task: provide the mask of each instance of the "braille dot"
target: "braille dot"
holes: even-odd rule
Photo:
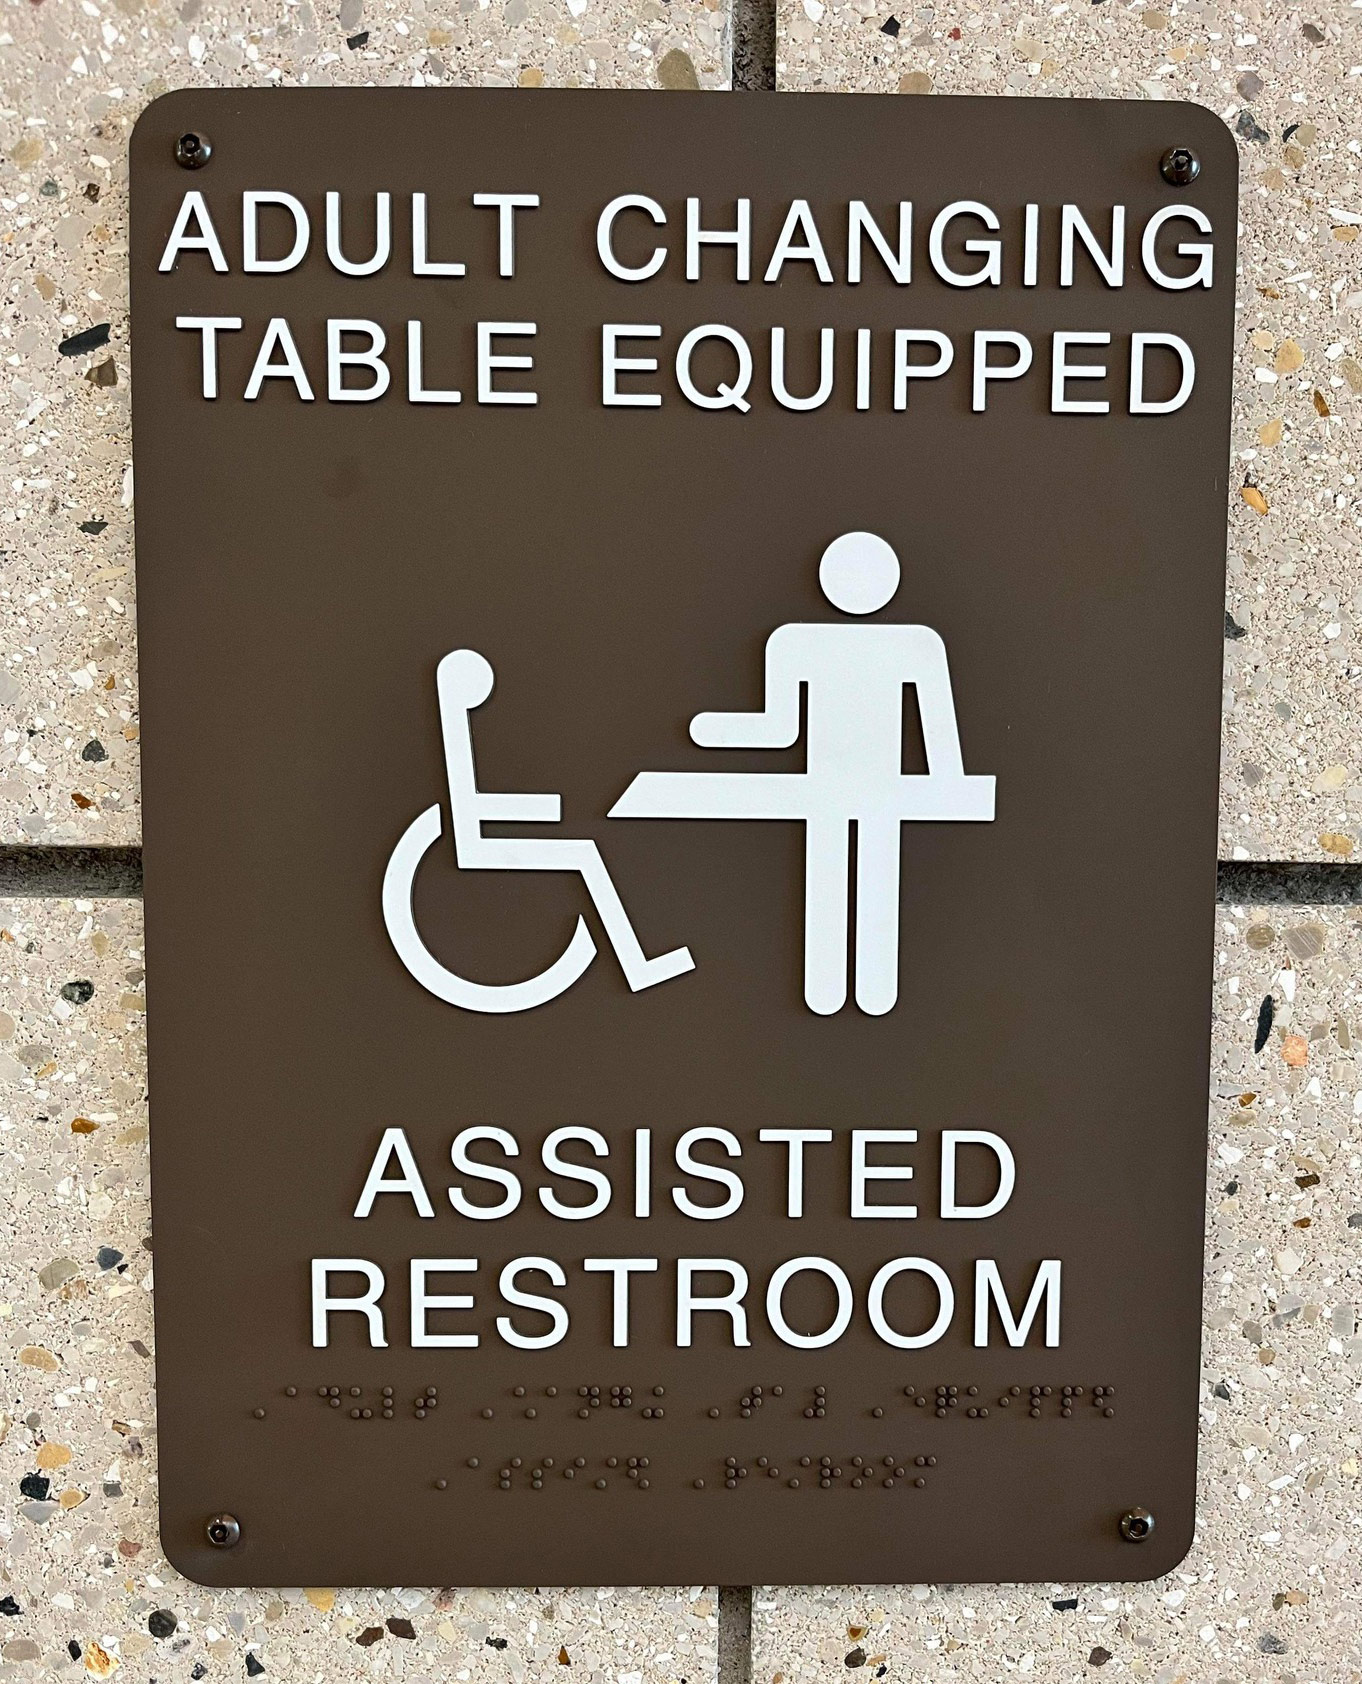
[[[649,1486],[649,1482],[646,1478],[640,1480],[638,1486],[639,1489],[647,1489]]]
[[[883,1459],[882,1465],[891,1468],[894,1466],[894,1458],[891,1456],[885,1456]]]
[[[585,1458],[580,1456],[574,1459],[574,1465],[578,1468],[582,1468],[586,1466]]]
[[[735,1489],[738,1483],[736,1478],[729,1478],[724,1481],[727,1489]]]
[[[545,1388],[545,1396],[552,1398],[557,1396],[557,1386],[549,1386]]]
[[[479,1458],[475,1457],[469,1457],[466,1464],[471,1469],[476,1469],[479,1465]]]
[[[563,1478],[570,1480],[575,1477],[575,1470],[571,1467],[566,1467],[564,1470]]]
[[[1042,1412],[1037,1408],[1033,1408],[1028,1411],[1031,1418],[1039,1418]]]
[[[748,1468],[739,1466],[738,1471],[738,1477],[741,1479],[748,1477]]]
[[[1099,1398],[1104,1395],[1105,1388],[1101,1386],[1097,1386],[1093,1388],[1093,1395],[1095,1398]]]
[[[1021,1392],[1021,1387],[1013,1385],[1009,1390],[1011,1396],[1019,1396]]]
[[[767,1470],[768,1474],[768,1477],[777,1478],[780,1476],[780,1469],[777,1467],[771,1467]]]
[[[435,1480],[434,1483],[435,1488],[439,1490],[446,1490],[448,1483],[446,1479],[441,1478]]]
[[[842,1475],[842,1469],[839,1467],[833,1467],[831,1471],[834,1478],[840,1478]]]
[[[371,1419],[373,1414],[372,1408],[364,1408],[361,1412],[361,1417],[364,1419]]]
[[[328,1388],[328,1395],[332,1397],[340,1397],[340,1387],[332,1387]]]
[[[606,1459],[606,1465],[612,1469],[618,1466],[618,1458],[614,1456],[611,1456]]]
[[[915,1394],[915,1388],[911,1386],[907,1386],[903,1388],[903,1395],[907,1397],[913,1397]]]
[[[435,1409],[438,1405],[438,1398],[434,1395],[428,1395],[423,1402],[426,1409]]]
[[[638,1461],[639,1466],[646,1469],[649,1465],[649,1459],[645,1456],[641,1456]]]
[[[925,1396],[920,1395],[914,1399],[916,1407],[926,1407],[928,1401]]]
[[[418,1408],[414,1411],[416,1419],[426,1419],[426,1410],[423,1408]]]
[[[806,1418],[814,1418],[815,1412],[811,1406],[804,1409],[803,1413]]]
[[[978,1386],[970,1386],[967,1390],[967,1395],[972,1396],[976,1396],[978,1393]]]
[[[510,1489],[510,1481],[503,1480],[499,1482],[499,1488],[504,1491]]]
[[[825,1476],[820,1478],[820,1488],[829,1488],[831,1484],[831,1479]]]
[[[582,1408],[577,1411],[579,1418],[585,1419],[589,1417],[590,1412],[588,1408]]]
[[[883,1417],[884,1411],[882,1407],[877,1407],[871,1410],[872,1417],[879,1419]]]
[[[514,1457],[510,1459],[510,1464],[513,1469],[517,1469],[522,1466],[522,1458],[518,1457]]]
[[[756,1465],[759,1467],[764,1468],[768,1466],[768,1459],[764,1456],[759,1456],[756,1460]]]
[[[290,1385],[285,1388],[285,1395],[289,1397],[295,1397],[297,1394],[297,1387]]]
[[[800,1484],[798,1477],[792,1477],[787,1481],[789,1488],[798,1488]]]
[[[750,1418],[752,1411],[750,1407],[743,1407],[740,1412],[743,1419]]]
[[[651,1419],[652,1415],[652,1411],[650,1407],[645,1406],[642,1412],[642,1417],[645,1419]]]
[[[934,1468],[937,1464],[937,1458],[934,1456],[929,1456],[927,1460],[929,1466]]]
[[[861,1488],[864,1482],[861,1478],[857,1477],[852,1479],[851,1483],[854,1488]]]
[[[381,1390],[381,1394],[385,1397],[391,1397],[395,1389],[391,1386],[384,1386]]]
[[[382,1411],[382,1418],[387,1419],[392,1419],[394,1416],[394,1411],[390,1408],[384,1408]]]
[[[978,1413],[981,1418],[987,1418],[989,1413],[988,1408],[986,1407],[981,1407]]]
[[[482,1418],[487,1419],[493,1418],[495,1412],[490,1408],[483,1408],[480,1413]]]
[[[926,1482],[924,1477],[918,1476],[914,1481],[915,1487],[920,1488],[925,1487]]]
[[[1047,1397],[1052,1395],[1052,1389],[1049,1385],[1042,1388],[1042,1395]]]
[[[599,1386],[590,1386],[587,1391],[592,1398],[600,1396],[600,1390]]]
[[[813,1389],[816,1396],[821,1396],[825,1395],[826,1388],[821,1385],[815,1385]]]
[[[577,1395],[584,1398],[589,1395],[589,1389],[585,1386],[580,1386],[577,1390]]]
[[[1074,1396],[1084,1396],[1084,1389],[1082,1386],[1074,1387]]]
[[[513,1395],[518,1398],[524,1396],[526,1390],[524,1386],[516,1386],[513,1390]]]
[[[719,1416],[720,1412],[718,1408],[710,1408],[707,1415],[711,1418],[716,1418]]]
[[[537,1418],[537,1412],[535,1408],[530,1407],[525,1409],[524,1413],[526,1418],[531,1419]]]
[[[662,1407],[656,1407],[653,1411],[653,1417],[659,1419],[664,1417],[665,1412]]]
[[[937,1418],[944,1418],[947,1414],[947,1410],[944,1408],[937,1408],[935,1412]]]
[[[693,1481],[693,1485],[695,1489],[704,1489],[704,1481],[702,1478],[698,1478]]]
[[[740,1401],[740,1406],[749,1410],[752,1405],[752,1399],[750,1395],[748,1396],[744,1396]]]
[[[826,1410],[820,1407],[815,1409],[814,1413],[816,1418],[821,1419],[825,1418]]]
[[[900,1479],[905,1477],[905,1469],[902,1467],[894,1467],[894,1477]]]
[[[1115,1395],[1116,1387],[1109,1385],[1105,1389],[1105,1395],[1109,1397]]]
[[[1114,1416],[1114,1409],[1109,1407],[1102,1410],[1105,1417],[1110,1418]]]
[[[362,1389],[357,1386],[352,1386],[349,1390],[349,1395],[352,1397],[360,1397]]]
[[[329,1395],[326,1387],[322,1386],[317,1388],[317,1395],[320,1397],[325,1397]]]
[[[783,1387],[778,1385],[771,1387],[773,1396],[779,1397],[783,1395]]]
[[[543,1460],[543,1466],[548,1469],[552,1469],[555,1466],[553,1457],[545,1457]]]
[[[864,1465],[861,1457],[857,1456],[852,1456],[851,1461],[852,1465],[858,1468]]]
[[[883,1487],[888,1488],[892,1488],[894,1484],[894,1479],[891,1477],[887,1477],[882,1482]]]
[[[978,1414],[978,1410],[974,1407],[970,1407],[967,1412],[968,1418],[976,1418]]]

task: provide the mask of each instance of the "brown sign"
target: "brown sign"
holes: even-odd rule
[[[1235,147],[1210,112],[1176,103],[375,90],[193,92],[157,101],[133,139],[136,453],[163,1540],[174,1564],[204,1583],[568,1583],[1138,1579],[1168,1571],[1189,1545],[1193,1511],[1235,196]]]

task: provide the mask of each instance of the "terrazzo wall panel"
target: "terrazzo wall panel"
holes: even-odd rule
[[[1177,1572],[1144,1585],[893,1586],[757,1591],[754,1618],[754,1684],[829,1684],[838,1679],[889,1679],[922,1684],[995,1684],[1019,1674],[1039,1684],[1138,1679],[1150,1684],[1358,1684],[1362,1679],[1362,1589],[1357,1562],[1362,1505],[1362,996],[1362,914],[1358,909],[1226,908],[1218,914],[1197,1542]],[[1055,1056],[1079,1056],[1056,1024]],[[1026,1525],[1026,1515],[998,1514],[997,1525]]]
[[[511,1684],[547,1679],[574,1684],[713,1684],[718,1595],[704,1588],[648,1591],[602,1590],[467,1591],[454,1589],[207,1591],[183,1579],[165,1562],[157,1538],[154,1349],[140,907],[135,902],[27,902],[0,903],[0,1195],[5,1236],[0,1271],[0,1680],[122,1675],[172,1684],[270,1677],[317,1684],[383,1677],[397,1684]]]
[[[127,139],[140,112],[158,93],[185,86],[324,85],[716,88],[728,85],[731,32],[726,0],[306,0],[217,5],[205,0],[5,0],[0,7],[0,713],[0,843],[124,843],[138,840],[138,777],[127,292]]]
[[[776,76],[781,89],[1198,101],[1219,113],[1238,138],[1241,154],[1241,258],[1232,461],[1221,850],[1225,858],[1362,859],[1362,506],[1356,481],[1362,390],[1362,9],[1343,0],[1315,4],[1085,0],[1039,5],[961,0],[780,0]],[[1170,114],[1169,144],[1177,144],[1176,117]]]

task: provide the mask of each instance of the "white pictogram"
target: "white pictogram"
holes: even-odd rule
[[[691,722],[693,742],[707,748],[790,748],[799,738],[801,689],[807,689],[806,771],[789,773],[643,772],[636,777],[610,811],[611,818],[776,819],[802,821],[806,827],[805,908],[805,1004],[824,1016],[840,1010],[847,998],[851,830],[856,827],[855,998],[860,1009],[876,1016],[892,1010],[898,992],[901,828],[903,821],[992,821],[996,779],[964,773],[945,644],[935,631],[922,625],[789,623],[772,632],[765,645],[765,706],[757,713],[700,713]],[[901,569],[892,546],[873,534],[854,531],[835,540],[822,556],[818,578],[826,598],[845,614],[861,616],[882,610],[898,590]],[[903,687],[915,685],[928,766],[926,774],[903,773]]]
[[[581,876],[632,990],[637,991],[691,970],[694,962],[684,946],[653,959],[646,958],[595,842],[585,839],[549,838],[499,839],[483,835],[484,822],[559,823],[562,799],[556,794],[479,792],[477,785],[469,714],[489,698],[495,681],[491,665],[476,651],[461,649],[446,655],[438,664],[436,681],[456,858],[459,869],[576,872]],[[492,985],[473,982],[445,968],[429,952],[416,929],[412,906],[413,882],[422,857],[442,834],[440,807],[434,803],[410,824],[392,853],[383,879],[382,906],[388,933],[404,966],[428,991],[451,1004],[487,1014],[525,1011],[558,997],[578,979],[596,956],[596,943],[580,915],[567,949],[541,974],[516,984]]]
[[[704,748],[791,748],[800,738],[801,696],[808,696],[805,770],[798,772],[642,772],[609,811],[610,818],[689,819],[778,819],[806,825],[804,1001],[820,1016],[838,1012],[847,1002],[852,831],[856,842],[855,999],[862,1011],[877,1016],[892,1010],[898,993],[901,826],[908,821],[992,821],[995,807],[995,778],[965,774],[945,646],[936,631],[922,625],[813,622],[783,624],[766,641],[763,709],[754,713],[701,712],[690,723],[692,741]],[[553,794],[483,794],[477,790],[469,715],[492,693],[493,671],[483,656],[465,648],[445,656],[436,672],[457,864],[463,869],[579,872],[632,989],[638,990],[694,968],[687,948],[646,959],[596,844],[586,839],[494,839],[482,835],[483,822],[559,823],[562,801]],[[572,985],[596,956],[596,944],[581,916],[566,951],[542,974],[514,985],[478,985],[444,968],[427,950],[414,925],[411,890],[420,860],[441,835],[441,810],[434,804],[410,824],[390,858],[383,886],[384,919],[398,956],[423,987],[452,1004],[480,1012],[516,1012],[544,1004]],[[874,534],[853,531],[828,545],[818,571],[823,594],[842,613],[863,617],[885,607],[897,591],[901,570],[893,548]],[[903,773],[903,690],[915,686],[928,766],[926,774]]]

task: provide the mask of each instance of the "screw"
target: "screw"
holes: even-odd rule
[[[230,1513],[221,1513],[210,1518],[206,1525],[206,1536],[211,1544],[219,1548],[229,1548],[235,1546],[241,1539],[241,1527],[239,1521]]]
[[[1154,1516],[1146,1509],[1137,1507],[1130,1510],[1121,1516],[1119,1523],[1119,1529],[1123,1538],[1132,1542],[1143,1542],[1152,1534],[1155,1524]]]
[[[199,169],[208,163],[212,154],[212,143],[205,134],[190,131],[180,135],[175,144],[175,157],[178,164],[185,169]]]
[[[1160,160],[1160,173],[1169,184],[1180,187],[1189,186],[1199,177],[1201,167],[1199,158],[1195,152],[1185,147],[1174,147],[1165,152]]]

